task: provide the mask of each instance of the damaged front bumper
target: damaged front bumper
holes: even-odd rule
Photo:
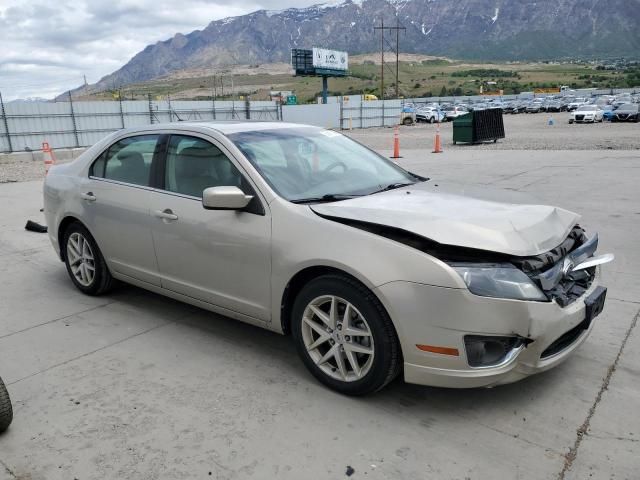
[[[394,320],[403,349],[405,378],[410,383],[448,387],[487,387],[512,382],[558,365],[586,340],[593,326],[595,317],[602,311],[607,290],[598,281],[600,265],[614,259],[612,254],[594,256],[598,245],[598,235],[588,238],[582,228],[577,224],[559,246],[538,255],[500,259],[524,273],[539,290],[545,300],[507,298],[488,295],[486,286],[484,296],[470,288],[449,288],[404,282],[392,282],[378,287],[377,292]],[[485,261],[490,252],[476,252],[476,262]],[[448,259],[447,263],[455,270],[455,263]]]
[[[593,318],[585,325],[588,313],[585,300],[599,291],[597,272],[592,283],[579,299],[563,307],[554,302],[537,302],[480,297],[464,289],[445,288],[407,282],[393,282],[377,287],[376,293],[385,305],[395,323],[403,350],[405,382],[424,385],[457,388],[489,387],[513,382],[554,367],[562,362],[586,340],[595,323]],[[497,337],[516,337],[522,339],[504,359],[493,366],[471,367],[465,340],[468,336]],[[446,354],[422,350],[417,346],[436,345],[449,347]]]

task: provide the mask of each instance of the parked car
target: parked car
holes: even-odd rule
[[[567,111],[571,112],[586,104],[587,102],[588,101],[584,98],[577,98],[567,104]]]
[[[466,107],[460,106],[454,106],[447,109],[444,111],[445,117],[445,121],[451,121],[460,116],[465,115],[470,112],[469,111]]]
[[[565,111],[569,111],[569,105],[573,102],[573,98],[565,98],[561,100],[560,101],[560,110],[561,112]]]
[[[404,105],[401,110],[400,117],[400,123],[403,125],[411,125],[416,123],[416,107],[411,103]]]
[[[557,100],[555,100],[548,103],[547,103],[546,107],[546,111],[549,112],[561,112],[562,110],[562,102]]]
[[[0,433],[1,433],[8,429],[13,419],[13,411],[11,401],[8,392],[4,383],[0,377]]]
[[[618,107],[613,113],[612,121],[615,122],[636,122],[636,123],[640,121],[640,115],[639,111],[640,107],[640,104],[628,103],[630,104],[624,104]]]
[[[517,114],[525,112],[527,104],[526,102],[519,101],[515,101],[510,104],[505,108],[504,113]]]
[[[445,115],[443,111],[438,108],[430,107],[424,107],[416,110],[416,122],[427,122],[431,123],[440,122],[444,121]]]
[[[603,120],[611,122],[614,115],[614,109],[612,105],[607,105],[603,107]]]
[[[526,113],[538,113],[542,110],[543,102],[539,100],[535,100],[531,102],[530,102],[525,109]]]
[[[278,333],[291,334],[304,364],[319,381],[343,394],[362,395],[381,389],[402,371],[406,382],[447,387],[482,387],[512,382],[562,363],[585,341],[605,303],[606,289],[600,285],[598,266],[611,260],[611,255],[594,257],[599,237],[578,227],[579,215],[561,208],[529,202],[514,192],[488,191],[436,182],[411,173],[340,133],[295,123],[231,122],[156,124],[121,130],[106,137],[70,163],[53,166],[44,181],[44,208],[50,240],[76,288],[88,295],[106,294],[117,279]]]
[[[595,105],[584,105],[570,113],[569,124],[578,123],[588,123],[603,122],[603,115],[604,111]]]

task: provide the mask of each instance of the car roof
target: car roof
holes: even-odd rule
[[[176,130],[200,129],[204,128],[213,130],[225,135],[236,133],[252,131],[282,129],[299,128],[321,129],[311,125],[273,121],[266,121],[236,120],[224,121],[220,121],[188,121],[182,122],[162,123],[150,125],[143,125],[126,129],[128,131],[133,133],[138,131],[159,130],[165,130],[178,129]]]

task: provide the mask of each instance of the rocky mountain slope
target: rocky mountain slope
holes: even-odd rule
[[[105,89],[150,79],[182,69],[232,64],[244,64],[289,61],[291,48],[309,48],[316,46],[345,50],[352,54],[377,51],[380,47],[380,35],[372,29],[383,19],[388,26],[398,22],[407,29],[401,36],[401,51],[473,59],[514,60],[589,57],[638,56],[640,51],[640,0],[346,0],[304,8],[291,8],[279,11],[260,10],[250,14],[211,22],[206,28],[186,34],[177,33],[173,38],[148,46],[117,71],[103,78],[94,88]],[[385,48],[392,51],[395,38],[390,38]]]

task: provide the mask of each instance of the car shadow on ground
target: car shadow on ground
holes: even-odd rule
[[[413,415],[421,411],[427,414],[426,423],[431,416],[442,414],[472,415],[479,418],[488,412],[508,411],[513,415],[518,415],[517,409],[545,395],[563,381],[563,364],[553,370],[536,375],[513,384],[499,386],[494,388],[454,389],[421,386],[404,383],[401,375],[379,392],[365,397],[352,397],[351,401],[369,405],[402,414]],[[231,344],[240,354],[244,349],[247,355],[254,357],[256,363],[262,362],[276,367],[288,384],[307,384],[315,393],[324,392],[330,397],[337,395],[318,383],[305,368],[298,356],[292,338],[179,302],[133,286],[121,285],[112,293],[114,300],[139,306],[140,302],[173,304],[176,313],[174,323],[198,330],[203,337]]]

